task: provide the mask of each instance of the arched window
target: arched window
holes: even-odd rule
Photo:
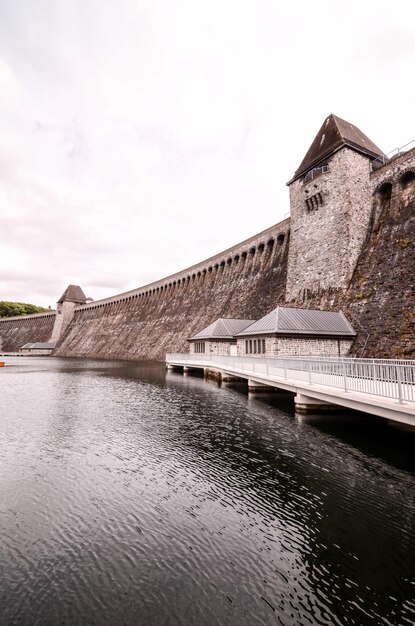
[[[282,233],[278,235],[277,240],[277,244],[280,246],[282,246],[284,242],[285,238],[285,235]]]
[[[415,183],[415,173],[411,171],[409,171],[404,174],[400,179],[400,185],[402,189],[406,189],[411,186]]]
[[[258,247],[258,250],[259,254],[262,254],[264,250],[265,247],[263,243],[260,243]]]
[[[390,206],[391,199],[392,195],[392,185],[390,182],[386,182],[380,187],[378,191],[378,195],[380,200],[381,206]]]
[[[272,252],[274,245],[274,239],[271,238],[267,243],[267,252],[270,253]]]
[[[256,250],[256,248],[254,247],[252,247],[249,252],[250,256],[250,257],[254,257]]]

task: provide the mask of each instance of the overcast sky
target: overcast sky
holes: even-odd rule
[[[196,263],[280,221],[289,211],[287,180],[292,176],[326,116],[332,112],[360,127],[385,153],[415,139],[414,101],[415,41],[415,0],[348,0],[280,1],[269,0],[0,0],[0,300],[17,300],[52,306],[69,283],[81,284],[87,295],[96,299],[135,288]]]

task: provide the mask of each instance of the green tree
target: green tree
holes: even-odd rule
[[[47,312],[48,309],[38,306],[32,304],[17,302],[0,301],[0,318],[5,317],[9,317],[25,315],[29,314]]]

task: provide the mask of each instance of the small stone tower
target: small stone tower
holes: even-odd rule
[[[80,286],[74,285],[69,285],[57,303],[57,312],[52,334],[50,341],[57,342],[63,334],[73,317],[75,307],[80,304],[85,304],[86,300],[86,296]]]
[[[289,181],[291,214],[291,230],[286,293],[286,301],[302,301],[307,294],[332,289],[346,289],[351,278],[366,235],[371,213],[371,194],[370,181],[371,161],[383,155],[381,150],[355,126],[332,114],[326,119],[291,181]]]

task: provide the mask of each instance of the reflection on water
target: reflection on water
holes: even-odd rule
[[[320,624],[366,625],[413,624],[415,620],[414,458],[415,436],[364,416],[327,416],[310,420],[295,419],[291,398],[277,395],[248,397],[241,388],[219,388],[215,382],[166,372],[161,364],[21,358],[10,360],[0,374],[0,527],[2,539],[0,561],[0,624],[90,624],[293,625]]]

